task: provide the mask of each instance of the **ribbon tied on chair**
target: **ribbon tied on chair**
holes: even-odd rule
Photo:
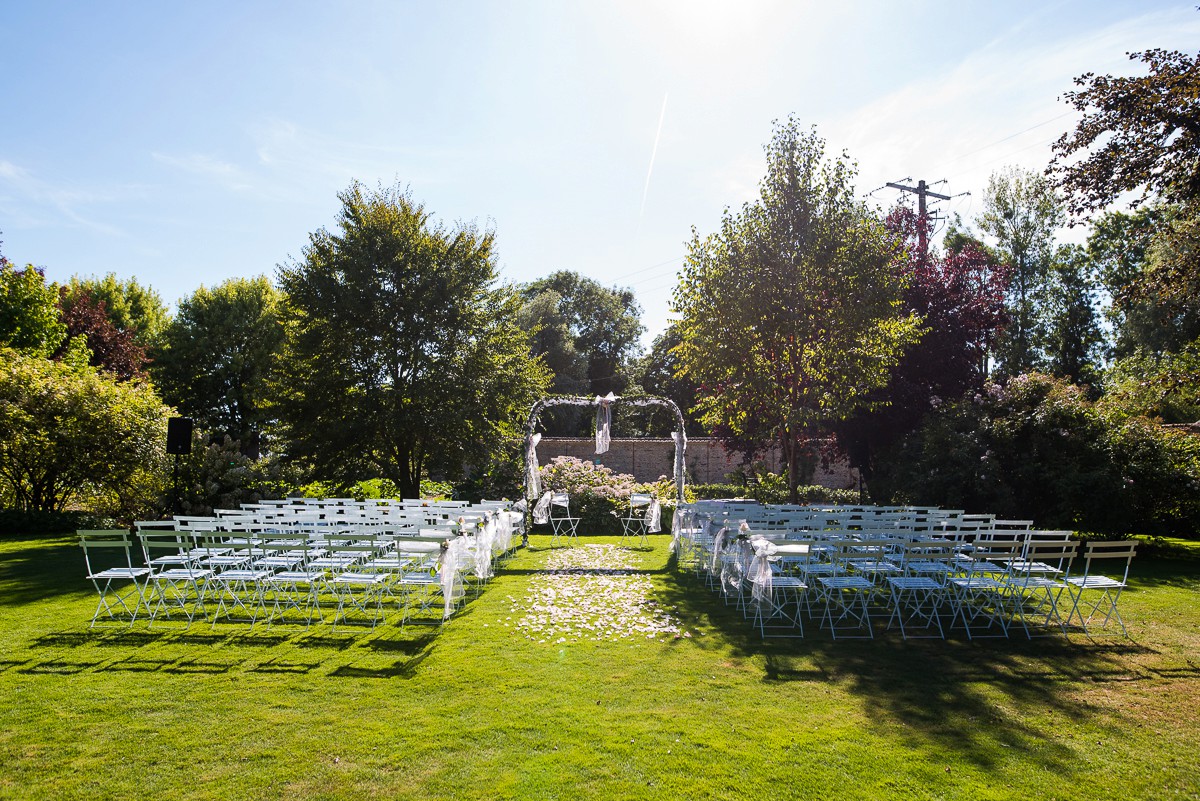
[[[772,591],[773,593],[772,573],[770,558],[776,549],[772,543],[762,538],[753,538],[751,542],[754,554],[749,570],[749,575],[752,586],[752,599],[760,610],[768,610],[773,608]]]
[[[532,513],[533,521],[535,524],[542,525],[549,523],[552,498],[552,492],[548,489],[538,501]]]

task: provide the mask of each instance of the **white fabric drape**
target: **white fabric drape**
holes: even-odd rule
[[[740,594],[743,581],[748,573],[753,553],[747,536],[750,529],[748,523],[744,520],[740,520],[737,537],[729,541],[725,548],[725,554],[720,563],[720,572],[721,584],[726,594],[731,596]]]
[[[611,392],[605,397],[596,396],[595,400],[597,404],[596,419],[595,451],[597,455],[605,453],[609,450],[611,439],[611,404],[618,398]]]
[[[540,482],[540,476],[536,448],[541,438],[541,434],[535,433],[530,438],[526,453],[525,470],[526,498],[531,500],[538,497],[541,491]]]
[[[681,430],[677,430],[677,432],[671,432],[671,437],[676,445],[676,460],[674,460],[674,472],[670,475],[678,485],[679,477],[683,475],[686,454],[688,454],[688,435]]]
[[[661,503],[657,497],[652,497],[644,518],[647,532],[650,533],[657,533],[661,531]]]
[[[462,569],[465,563],[469,563],[470,558],[465,537],[459,536],[447,541],[445,549],[441,552],[439,568],[439,577],[444,599],[444,619],[449,619],[457,602],[465,595],[461,575]]]
[[[726,539],[729,534],[728,524],[724,524],[714,537],[711,556],[710,573],[719,574],[720,570],[721,560],[722,553],[725,547]]]
[[[749,575],[752,585],[752,599],[760,610],[772,610],[773,576],[769,558],[775,553],[775,545],[765,539],[755,538],[751,541],[753,549],[754,556],[750,566]]]
[[[548,489],[538,501],[532,513],[534,523],[540,525],[544,525],[549,522],[552,492]]]
[[[512,541],[517,515],[514,511],[501,511],[496,514],[495,533],[495,548],[501,554],[507,553],[512,547]],[[519,519],[524,519],[522,514]]]
[[[671,526],[673,535],[670,545],[670,550],[678,557],[680,550],[683,513],[681,506],[677,505],[673,513]]]
[[[495,536],[495,521],[489,517],[480,524],[475,526],[474,541],[474,567],[475,575],[480,579],[486,579],[492,577],[492,552]]]

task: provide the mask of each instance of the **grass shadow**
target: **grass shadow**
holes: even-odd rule
[[[95,669],[104,663],[100,661],[80,661],[58,660],[46,660],[46,661],[34,663],[18,669],[18,672],[26,674],[39,674],[72,675]]]
[[[8,542],[0,552],[0,606],[12,607],[33,604],[67,596],[96,597],[95,589],[87,579],[82,551],[77,543],[58,540],[38,540],[24,542],[22,547],[12,547]],[[97,570],[109,566],[96,564]]]
[[[870,725],[885,737],[900,737],[921,753],[952,755],[988,771],[1001,769],[1005,753],[1034,752],[1049,769],[1067,776],[1078,771],[1077,753],[1062,739],[1062,726],[1101,714],[1080,700],[1080,695],[1098,686],[1148,682],[1163,678],[1191,679],[1200,676],[1200,667],[1193,661],[1155,671],[1140,663],[1160,653],[1153,647],[1128,640],[1095,642],[1080,636],[971,641],[960,633],[946,640],[903,640],[896,631],[877,632],[874,641],[836,641],[805,619],[805,638],[763,641],[743,614],[735,606],[729,606],[692,571],[674,569],[656,585],[656,597],[688,625],[709,626],[721,636],[690,640],[695,647],[732,650],[732,655],[763,666],[763,683],[783,687],[793,683],[837,683],[859,699]],[[1177,586],[1189,586],[1195,567],[1166,566],[1156,563],[1146,564],[1138,581],[1166,580]],[[678,567],[673,556],[667,565]]]
[[[387,666],[375,667],[354,664],[340,666],[330,671],[327,675],[336,678],[410,679],[416,676],[419,668],[431,652],[432,648],[428,648],[406,660],[399,660]]]
[[[217,675],[230,673],[238,666],[239,662],[225,662],[207,661],[200,659],[173,662],[167,667],[162,668],[163,672],[172,674],[187,675],[199,674],[206,675]]]
[[[173,659],[128,658],[107,664],[103,669],[109,671],[139,673],[149,673],[166,671],[177,660]]]

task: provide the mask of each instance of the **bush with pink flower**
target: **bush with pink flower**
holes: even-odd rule
[[[614,472],[610,468],[567,456],[557,456],[541,468],[540,473],[543,490],[565,491],[569,494],[571,514],[581,519],[580,534],[619,534],[622,530],[619,520],[628,510],[630,495],[635,492],[646,492],[654,494],[663,502],[664,510],[663,516],[664,530],[669,528],[670,513],[668,503],[673,508],[674,484],[666,479],[646,484],[638,483],[632,475]]]

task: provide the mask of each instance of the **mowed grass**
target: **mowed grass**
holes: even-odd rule
[[[614,798],[1049,799],[1200,798],[1200,594],[1200,560],[1138,558],[1131,589],[1120,601],[1134,640],[917,641],[832,642],[826,634],[762,643],[743,618],[670,563],[666,536],[636,554],[662,605],[681,619],[691,638],[540,644],[517,632],[510,596],[518,600],[546,560],[548,537],[537,537],[443,628],[384,625],[374,631],[194,625],[190,631],[87,631],[95,597],[73,539],[0,541],[0,798],[65,799],[483,798],[608,799]]]

